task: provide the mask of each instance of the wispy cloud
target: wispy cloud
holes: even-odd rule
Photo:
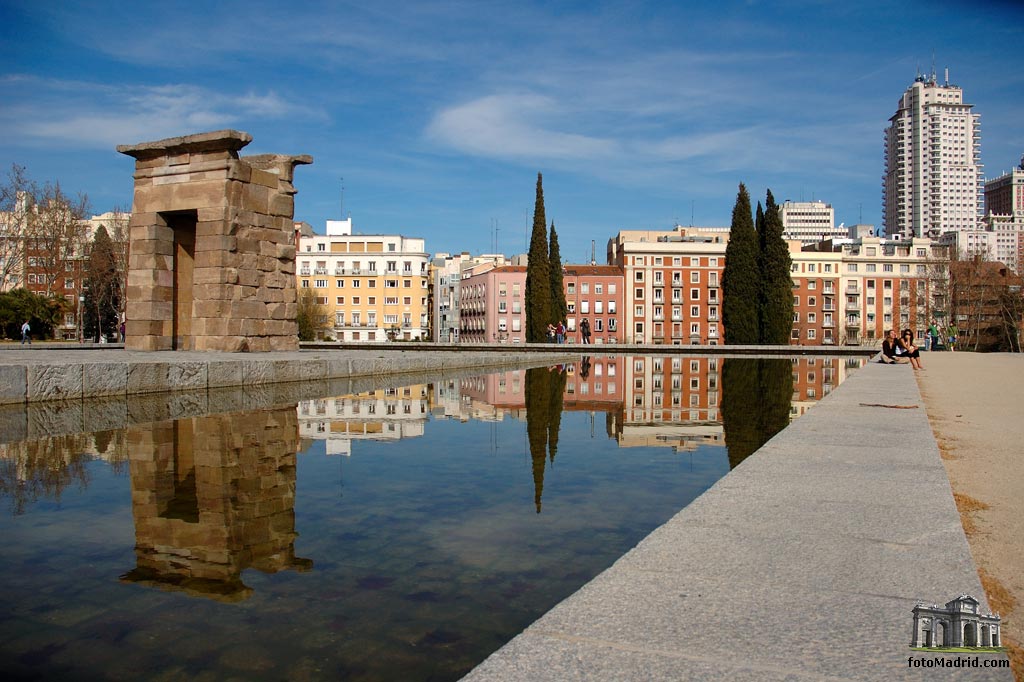
[[[280,119],[288,117],[324,118],[324,112],[288,101],[272,91],[258,92],[227,93],[187,84],[147,86],[107,85],[83,81],[51,80],[20,76],[8,76],[0,79],[0,92],[8,102],[18,102],[17,90],[30,87],[34,93],[32,99],[0,110],[0,122],[13,138],[38,145],[55,144],[84,148],[109,148],[115,144],[186,134],[267,119]]]
[[[565,111],[551,98],[534,94],[503,94],[483,97],[445,109],[438,113],[428,126],[427,131],[432,138],[457,150],[478,155],[509,159],[564,159],[595,160],[617,152],[615,141],[557,130],[547,126],[546,122],[564,117]]]

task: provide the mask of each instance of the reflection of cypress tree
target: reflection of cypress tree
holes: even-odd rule
[[[759,359],[760,400],[758,405],[762,443],[766,442],[789,424],[791,400],[793,391],[792,364],[789,359]]]
[[[762,446],[789,423],[789,412],[793,386],[791,364],[787,359],[733,359],[725,360],[722,372],[723,395],[721,409],[729,460],[731,469],[736,467],[747,457]]]
[[[732,358],[723,361],[721,414],[731,469],[736,467],[762,444],[758,438],[758,420],[755,411],[759,402],[758,359]]]
[[[566,382],[566,375],[562,372],[553,372],[549,374],[548,435],[548,450],[549,460],[553,463],[557,450],[561,419],[564,401],[564,393]]]
[[[548,416],[549,412],[551,375],[546,368],[534,368],[526,371],[525,392],[527,415],[527,433],[533,468],[536,513],[540,514],[546,459],[546,450],[548,439]]]

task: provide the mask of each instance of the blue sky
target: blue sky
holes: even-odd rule
[[[822,199],[834,205],[838,222],[881,224],[882,129],[918,70],[946,69],[982,118],[982,160],[992,177],[1019,163],[1024,143],[1024,3],[1014,2],[574,2],[159,2],[0,2],[0,166],[24,165],[35,180],[59,180],[67,191],[88,193],[95,213],[131,204],[133,160],[114,151],[114,146],[231,127],[255,136],[243,153],[312,154],[315,164],[296,169],[296,215],[322,233],[325,219],[338,217],[344,177],[344,212],[353,216],[356,231],[425,237],[430,251],[524,251],[537,171],[543,171],[547,216],[556,223],[564,259],[587,260],[593,239],[601,262],[607,240],[621,229],[668,229],[675,224],[727,225],[739,181],[758,199],[770,187],[778,200]]]

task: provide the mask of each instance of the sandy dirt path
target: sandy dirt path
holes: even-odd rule
[[[1018,682],[1024,682],[1024,508],[1024,354],[981,354],[958,352],[922,354],[924,370],[917,373],[918,382],[957,502],[969,543],[991,606],[1002,615],[1005,641],[1011,648],[1011,661]]]

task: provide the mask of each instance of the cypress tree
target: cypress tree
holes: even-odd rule
[[[778,207],[770,190],[768,190],[763,218],[763,226],[759,235],[760,247],[760,256],[759,265],[761,274],[760,317],[761,334],[760,339],[761,344],[788,345],[792,328],[793,304],[791,269],[791,259],[787,245],[783,237],[783,227]]]
[[[120,278],[118,274],[113,244],[105,228],[101,225],[96,231],[93,240],[93,245],[86,264],[83,315],[83,336],[99,341],[100,336],[113,333],[118,327],[118,312],[120,308]]]
[[[537,179],[534,217],[528,259],[525,297],[526,309],[527,342],[537,343],[546,341],[546,326],[553,321],[551,307],[551,287],[545,210],[542,183],[542,174],[538,173]]]
[[[554,223],[552,221],[550,235],[549,261],[551,288],[551,309],[553,318],[552,322],[557,321],[565,321],[568,311],[565,296],[563,280],[563,272],[560,255],[560,248]]]
[[[745,187],[741,182],[732,216],[730,236],[725,255],[725,265],[722,281],[722,313],[726,344],[757,344],[760,336],[758,305],[760,274],[758,264],[758,245],[751,214],[750,197]]]

